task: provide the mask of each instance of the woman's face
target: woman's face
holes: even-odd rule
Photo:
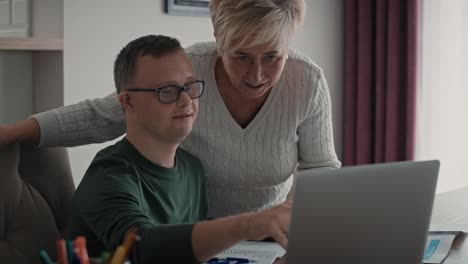
[[[267,47],[228,49],[222,50],[221,58],[226,73],[233,87],[240,96],[247,99],[253,99],[261,97],[271,89],[280,79],[287,57],[287,48]]]

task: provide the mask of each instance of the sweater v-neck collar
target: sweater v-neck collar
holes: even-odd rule
[[[217,84],[215,72],[216,72],[216,65],[218,57],[216,53],[216,56],[213,56],[210,64],[213,67],[211,71],[210,77],[216,89],[212,89],[212,90],[216,105],[215,109],[219,110],[221,117],[226,124],[237,133],[246,136],[264,119],[279,93],[278,87],[281,87],[282,77],[278,82],[271,90],[264,103],[253,119],[249,123],[245,128],[238,124],[229,111],[222,97]]]

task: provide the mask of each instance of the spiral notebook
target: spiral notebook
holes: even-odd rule
[[[278,258],[283,256],[286,252],[282,246],[275,242],[246,241],[243,241],[229,248],[215,257],[220,259],[229,258],[239,258],[248,259],[249,263],[262,264],[271,264]]]

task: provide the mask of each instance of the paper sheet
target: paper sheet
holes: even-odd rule
[[[429,230],[431,232],[451,233],[457,234],[458,233],[468,233],[468,225],[452,224],[444,223],[446,224],[431,224]]]
[[[249,259],[250,263],[263,264],[271,264],[279,257],[283,256],[286,252],[284,248],[277,243],[273,242],[243,241],[239,243],[219,254],[214,257],[223,259],[229,257],[234,258],[238,258]]]
[[[434,207],[431,219],[430,231],[445,232],[459,232],[468,233],[468,205],[467,198],[468,188],[456,191],[438,195],[434,203]]]
[[[448,234],[432,234],[428,235],[424,254],[424,258],[423,263],[442,263],[448,255],[450,251],[453,242],[457,234],[446,233]]]

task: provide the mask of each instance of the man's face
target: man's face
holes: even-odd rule
[[[166,142],[175,144],[179,143],[189,134],[191,130],[198,111],[198,99],[192,99],[183,91],[177,101],[164,104],[159,101],[158,96],[155,92],[124,92],[129,96],[132,107],[126,110],[127,118],[131,118],[136,122],[129,122],[129,125],[136,125],[140,131],[141,131]],[[159,57],[147,56],[142,56],[137,59],[134,77],[127,88],[153,89],[171,85],[183,86],[185,84],[196,80],[194,74],[190,61],[182,50],[179,50]]]

